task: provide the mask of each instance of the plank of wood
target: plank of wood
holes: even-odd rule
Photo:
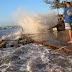
[[[23,34],[22,37],[28,41],[31,42],[38,44],[40,44],[47,47],[54,49],[56,49],[64,51],[65,53],[69,53],[72,54],[72,49],[68,48],[71,47],[67,45],[65,46],[61,45],[59,46],[54,43],[54,44],[50,42],[50,43],[47,41],[37,41],[28,36],[27,36]]]
[[[1,41],[0,44],[0,48],[2,48],[6,45],[6,41]]]

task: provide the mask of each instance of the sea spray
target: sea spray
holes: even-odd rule
[[[40,33],[48,32],[48,28],[49,29],[55,26],[56,24],[57,26],[57,13],[53,12],[55,11],[48,12],[50,13],[38,14],[33,14],[33,15],[28,13],[24,11],[19,8],[15,14],[13,16],[14,19],[17,24],[23,28],[25,34],[26,33],[27,34]]]

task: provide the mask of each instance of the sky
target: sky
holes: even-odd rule
[[[42,13],[46,13],[52,10],[53,11],[57,12],[57,10],[54,10],[50,9],[50,5],[49,4],[45,4],[43,0],[0,0],[0,26],[4,26],[13,25],[15,24],[12,17],[13,13],[17,11],[17,9],[21,7],[26,11],[30,13],[32,12],[33,13],[41,14]],[[63,9],[61,9],[60,8],[59,13],[63,13]]]

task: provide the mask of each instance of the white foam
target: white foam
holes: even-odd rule
[[[40,45],[31,44],[27,44],[27,45],[22,46],[18,48],[8,48],[4,49],[1,51],[0,52],[0,65],[1,63],[0,67],[0,71],[5,72],[3,71],[7,71],[7,69],[9,69],[14,70],[16,67],[17,71],[23,71],[28,72],[26,71],[33,72],[40,72],[44,71],[55,72],[53,71],[57,72],[61,72],[66,71],[64,72],[71,71],[72,70],[71,66],[72,62],[70,61],[71,59],[71,55],[65,55],[61,53],[54,53],[56,52],[52,50],[47,48],[48,47],[44,47]],[[63,67],[64,66],[66,67]]]
[[[1,40],[19,40],[17,39],[21,38],[22,32],[22,30],[20,30],[16,32],[11,34],[3,35],[2,34]]]
[[[37,33],[42,33],[40,32],[44,33],[42,32],[47,32],[49,28],[51,28],[57,24],[57,14],[54,12],[53,11],[48,13],[40,14],[35,14],[31,15],[28,13],[20,9],[18,9],[16,13],[13,15],[13,19],[14,19],[16,23],[22,27],[24,31],[24,33],[28,33],[26,34],[30,33],[28,34]]]

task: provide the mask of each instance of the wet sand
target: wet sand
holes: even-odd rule
[[[68,31],[64,30],[66,31],[55,32],[41,33],[37,34],[27,35],[27,36],[36,41],[41,42],[43,41],[49,44],[56,45],[54,46],[64,47],[68,49],[72,50],[72,44],[70,44],[66,43],[70,40],[69,39]]]

